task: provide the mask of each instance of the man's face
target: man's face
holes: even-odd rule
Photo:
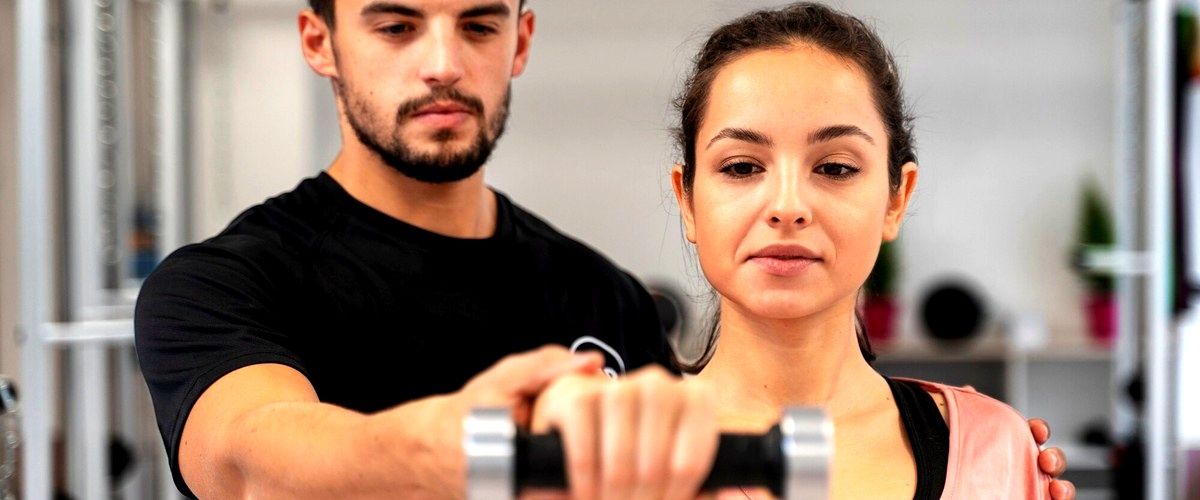
[[[510,79],[523,71],[533,27],[532,13],[518,13],[518,0],[339,0],[336,6],[332,45],[337,71],[334,81],[346,117],[360,142],[402,173],[419,181],[437,183],[458,181],[473,175],[486,161],[505,126],[510,92]]]

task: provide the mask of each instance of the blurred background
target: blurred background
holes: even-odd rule
[[[885,247],[863,297],[863,315],[883,372],[971,385],[1053,425],[1053,444],[1066,450],[1080,498],[1200,498],[1200,392],[1189,385],[1199,384],[1200,324],[1194,302],[1200,271],[1200,121],[1193,86],[1196,23],[1194,2],[1117,0],[895,1],[840,0],[831,4],[870,21],[896,56],[913,114],[922,173],[912,210],[898,241]],[[130,314],[140,280],[173,248],[214,235],[241,211],[323,170],[340,147],[331,86],[311,73],[300,56],[295,18],[303,0],[0,0],[0,376],[0,445],[0,498],[174,498],[174,491],[133,353]],[[488,182],[564,231],[585,241],[636,275],[678,308],[674,340],[686,356],[708,317],[710,294],[682,237],[667,174],[679,155],[669,135],[676,115],[670,104],[696,48],[710,29],[740,14],[780,2],[717,0],[530,0],[539,21],[527,74],[515,81],[510,125],[488,168]]]

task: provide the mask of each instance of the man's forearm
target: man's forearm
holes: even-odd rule
[[[328,404],[314,403],[274,403],[251,411],[234,421],[223,438],[224,471],[216,473],[233,475],[208,483],[231,487],[218,496],[252,496],[258,498],[310,498],[325,497],[348,498],[443,498],[461,496],[464,473],[459,445],[460,425],[438,417],[447,403],[448,397],[434,397],[408,403],[373,415],[365,415]]]

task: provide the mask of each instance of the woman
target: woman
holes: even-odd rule
[[[800,404],[824,406],[836,429],[831,491],[837,498],[1048,498],[1049,478],[1037,468],[1038,449],[1024,420],[1008,406],[972,391],[926,382],[884,378],[869,365],[870,352],[855,316],[856,298],[875,261],[881,242],[896,239],[919,174],[898,76],[891,57],[875,34],[857,19],[816,4],[804,3],[748,15],[715,30],[697,57],[695,69],[677,102],[682,120],[677,134],[684,160],[670,173],[688,241],[695,247],[703,273],[720,296],[720,342],[714,337],[700,363],[684,368],[696,376],[680,385],[650,373],[605,388],[590,379],[565,379],[551,388],[536,410],[535,429],[587,418],[594,437],[578,431],[563,434],[569,454],[582,449],[568,466],[575,481],[607,498],[685,497],[694,492],[713,454],[715,429],[761,432],[777,421],[781,407]],[[765,491],[738,490],[734,498],[765,498]],[[672,477],[657,487],[643,477]]]

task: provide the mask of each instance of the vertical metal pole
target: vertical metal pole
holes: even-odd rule
[[[115,182],[115,179],[101,179],[99,173],[102,145],[116,142],[119,132],[115,126],[100,127],[100,92],[115,96],[116,86],[101,88],[98,42],[97,11],[94,0],[70,0],[64,10],[71,19],[66,28],[70,34],[67,53],[69,58],[63,77],[68,80],[67,117],[69,125],[68,148],[68,217],[70,221],[66,240],[69,258],[69,281],[68,299],[74,320],[88,319],[85,310],[100,303],[99,291],[102,287],[101,225],[99,192],[102,182]],[[115,63],[109,62],[107,71],[115,71]],[[115,113],[115,109],[108,109],[105,113]]]
[[[73,493],[79,498],[106,498],[112,495],[108,473],[108,422],[107,346],[100,342],[86,342],[75,345],[71,353],[71,402],[69,444],[70,481]]]
[[[138,375],[135,355],[131,346],[119,345],[114,348],[115,354],[113,360],[116,375],[114,384],[117,394],[115,413],[116,417],[115,427],[118,434],[125,443],[129,445],[136,457],[143,448],[140,446],[143,426],[142,412],[146,409],[139,404],[138,395],[145,385]],[[155,476],[148,474],[152,467],[147,457],[138,458],[136,467],[129,471],[129,479],[122,484],[113,485],[114,491],[124,500],[142,500],[146,498],[146,483]]]
[[[1144,175],[1144,154],[1145,56],[1145,4],[1139,1],[1126,1],[1121,4],[1121,17],[1117,28],[1116,99],[1114,122],[1114,151],[1115,215],[1119,251],[1132,253],[1141,250],[1142,193],[1140,180]],[[1116,279],[1118,334],[1113,351],[1112,380],[1113,407],[1112,424],[1114,438],[1123,442],[1135,433],[1138,424],[1135,410],[1127,397],[1125,388],[1139,370],[1141,318],[1141,284],[1144,277],[1140,274],[1118,274]]]
[[[134,64],[134,45],[137,41],[133,27],[133,0],[103,0],[111,5],[101,18],[112,17],[111,27],[106,31],[102,27],[102,36],[108,36],[100,45],[101,58],[112,58],[114,70],[110,75],[102,75],[101,86],[113,85],[119,90],[112,97],[101,95],[103,105],[111,105],[115,110],[111,123],[118,131],[118,139],[114,144],[106,145],[105,163],[100,166],[102,177],[111,176],[114,182],[103,191],[105,201],[101,213],[106,214],[107,236],[102,240],[107,260],[102,264],[106,278],[104,294],[105,304],[124,305],[125,301],[119,291],[138,286],[133,273],[135,251],[131,244],[137,207],[134,159]],[[102,120],[101,128],[107,124]]]
[[[1169,317],[1170,313],[1168,275],[1171,244],[1171,185],[1174,102],[1173,96],[1174,30],[1174,3],[1169,0],[1150,0],[1147,15],[1147,75],[1146,134],[1147,210],[1142,221],[1147,229],[1147,252],[1150,270],[1145,281],[1148,300],[1145,317],[1147,389],[1145,422],[1146,444],[1146,499],[1163,500],[1173,497],[1171,478],[1173,474],[1174,444],[1170,396],[1171,378]]]
[[[185,143],[184,138],[186,117],[184,102],[185,7],[182,0],[158,0],[155,64],[158,100],[157,107],[158,148],[157,191],[158,235],[156,245],[161,257],[187,243],[185,203]]]
[[[51,399],[53,383],[48,345],[44,342],[39,326],[50,318],[52,296],[50,229],[53,225],[49,203],[54,199],[51,188],[50,119],[50,54],[49,7],[45,0],[18,0],[16,14],[17,45],[18,175],[20,214],[19,220],[20,276],[20,325],[23,419],[22,423],[23,439],[22,470],[24,497],[31,500],[49,499],[51,492]]]

